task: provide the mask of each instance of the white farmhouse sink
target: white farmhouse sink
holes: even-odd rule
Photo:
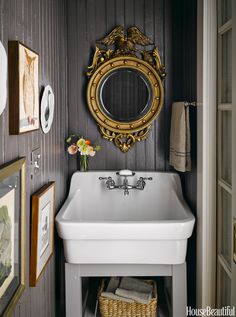
[[[116,183],[122,183],[123,179],[113,171],[92,171],[90,172],[76,172],[72,177],[70,190],[68,198],[56,217],[56,224],[59,235],[63,240],[65,256],[68,263],[79,264],[180,264],[185,262],[187,243],[187,239],[191,236],[195,219],[183,198],[179,176],[174,173],[150,172],[138,172],[133,176],[128,178],[130,184],[136,184],[139,177],[152,177],[153,181],[147,181],[144,190],[131,189],[128,197],[124,195],[124,191],[120,189],[108,190],[104,182],[98,178],[112,176]]]

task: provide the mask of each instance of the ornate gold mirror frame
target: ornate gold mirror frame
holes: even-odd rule
[[[87,75],[90,79],[87,90],[87,100],[90,111],[97,122],[101,132],[104,138],[114,142],[114,143],[122,152],[126,152],[138,141],[146,139],[152,123],[155,118],[159,115],[164,101],[164,91],[162,81],[166,74],[164,65],[161,64],[159,53],[156,47],[149,51],[136,49],[136,45],[146,46],[153,45],[152,41],[147,37],[136,27],[130,27],[127,31],[127,36],[125,36],[123,27],[117,26],[111,33],[97,43],[107,46],[106,49],[100,49],[97,45],[92,64],[89,68]],[[151,91],[151,96],[150,105],[148,111],[144,113],[142,117],[129,122],[116,120],[103,111],[99,92],[103,81],[110,73],[119,69],[127,69],[138,70],[149,84]],[[111,45],[115,45],[113,50],[107,47]]]

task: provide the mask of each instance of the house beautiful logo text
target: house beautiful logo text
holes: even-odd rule
[[[225,306],[219,309],[214,309],[209,306],[208,306],[205,308],[195,309],[190,306],[189,308],[187,305],[186,310],[186,316],[194,316],[198,317],[207,316],[217,316],[221,317],[228,316],[236,316],[235,311],[235,306],[231,307],[229,306]]]

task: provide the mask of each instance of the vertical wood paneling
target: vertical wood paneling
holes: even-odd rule
[[[147,141],[145,141],[137,144],[133,150],[135,153],[135,169],[138,170],[145,170],[146,160],[146,153],[145,142]],[[135,1],[134,14],[134,22],[136,26],[138,26],[144,33],[144,28],[145,4],[145,0],[137,0],[139,1]],[[150,135],[152,134],[153,128],[153,126],[151,132],[150,130]],[[151,33],[149,36],[151,37]]]
[[[30,195],[37,190],[49,180],[56,180],[56,211],[60,207],[67,193],[67,178],[68,174],[67,161],[67,156],[64,150],[64,141],[68,129],[67,80],[67,5],[65,0],[0,0],[0,39],[7,50],[8,44],[8,40],[19,40],[39,53],[40,93],[44,85],[51,84],[55,95],[55,113],[54,120],[51,131],[45,136],[41,130],[18,136],[10,136],[8,132],[9,128],[8,122],[9,118],[8,105],[0,118],[0,164],[3,164],[20,156],[26,156],[27,160],[27,169],[26,226],[27,230],[26,239],[26,289],[17,306],[14,313],[14,317],[45,317],[60,316],[56,309],[55,274],[61,274],[63,263],[61,259],[62,247],[57,248],[56,257],[60,259],[60,265],[55,264],[55,257],[52,258],[35,288],[28,288],[29,266],[30,228]],[[42,167],[40,177],[30,178],[30,161],[31,151],[38,147],[41,147],[42,162]],[[57,238],[54,243],[59,243]],[[61,316],[63,316],[63,310],[61,310]],[[56,295],[61,296],[61,292]]]
[[[95,4],[93,0],[89,0],[87,8],[88,10],[86,24],[87,25],[88,39],[86,50],[90,50],[94,37],[96,35],[98,39],[101,36],[102,32],[106,32],[106,0],[100,0],[95,2]],[[86,135],[93,140],[98,140],[99,136],[98,129],[93,129],[94,124],[93,119],[87,114],[87,120]],[[104,153],[101,152],[98,154],[101,160],[100,169],[106,169],[107,159],[106,155],[103,154],[108,151],[108,150],[105,140],[102,140],[102,146],[104,149]],[[83,76],[84,89],[83,91],[85,97],[86,95],[86,85],[87,83],[86,76]],[[90,160],[91,169],[96,167],[94,160]],[[87,54],[87,62],[89,60]],[[85,71],[85,68],[82,69]]]
[[[170,59],[168,54],[164,55],[165,39],[165,28],[171,29],[170,18],[168,21],[169,25],[165,24],[165,12],[164,3],[170,3],[170,0],[165,1],[161,0],[101,0],[97,1],[93,0],[83,0],[79,1],[71,0],[68,6],[68,48],[69,68],[68,72],[69,102],[69,130],[74,133],[79,132],[84,136],[92,138],[93,141],[97,140],[102,146],[102,151],[97,154],[96,157],[90,160],[90,169],[116,169],[127,168],[135,170],[164,170],[169,169],[167,152],[169,152],[169,121],[170,112],[164,108],[160,116],[153,126],[147,141],[138,143],[126,154],[122,153],[111,143],[102,138],[92,117],[89,113],[85,96],[88,80],[85,75],[86,68],[91,63],[96,41],[112,30],[117,25],[121,25],[126,28],[136,24],[144,33],[154,40],[158,47],[162,56],[163,62],[166,58],[166,64],[170,63]],[[70,157],[69,162],[69,174],[71,175],[77,168],[75,157]],[[171,93],[169,84],[166,89],[168,108],[170,108]],[[170,73],[166,79],[167,82],[171,82],[172,74]],[[167,40],[171,43],[171,37]],[[172,14],[168,8],[169,15]]]
[[[165,40],[164,41],[165,45],[162,47],[164,59],[164,62],[166,66],[167,75],[169,74],[168,78],[165,82],[165,120],[163,120],[161,131],[165,131],[165,127],[170,127],[171,115],[171,107],[173,100],[173,91],[176,89],[173,85],[173,56],[174,50],[172,42],[173,42],[173,38],[172,29],[168,26],[173,24],[172,15],[173,10],[172,3],[174,1],[163,1],[164,12],[165,16],[163,26],[164,30],[163,35]],[[165,146],[165,154],[164,158],[165,162],[165,166],[167,171],[171,169],[167,162],[169,158],[169,134],[165,134],[163,135]]]
[[[146,170],[148,169],[155,170],[155,156],[156,146],[155,129],[157,122],[156,120],[152,128],[151,132],[148,138],[144,143],[146,156],[145,168]],[[157,12],[154,11],[154,1],[149,1],[145,3],[144,18],[144,30],[145,34],[154,40],[155,30],[154,31],[155,24],[155,20]],[[164,30],[161,29],[157,30],[158,34],[164,32],[162,31]],[[157,46],[159,41],[158,39]],[[160,150],[159,153],[161,154]]]
[[[129,0],[131,1],[125,1],[124,6],[124,24],[125,28],[135,25],[135,1],[133,0]],[[130,168],[128,169],[135,170],[136,168],[136,164],[135,159],[136,155],[135,150],[134,148],[127,153],[126,158],[126,166]],[[121,153],[120,153],[121,155],[123,154]]]
[[[115,4],[115,21],[116,21],[115,25],[113,21],[110,21],[111,25],[107,25],[107,28],[109,28],[109,33],[114,27],[115,26],[119,25],[124,26],[125,24],[125,0],[116,0]],[[117,166],[120,166],[120,169],[127,168],[128,168],[127,161],[127,155],[121,155],[124,153],[122,153],[118,150],[119,151],[115,150],[115,151],[111,149],[112,144],[109,144],[105,146],[108,147],[109,154],[110,154],[110,152],[114,151],[116,155],[116,162],[115,169],[117,169]],[[108,156],[107,162],[108,160],[109,162],[109,155]],[[104,35],[99,35],[102,36]],[[133,148],[132,151],[134,150]]]
[[[107,0],[106,3],[106,33],[110,32],[111,31],[110,27],[114,22],[116,18],[116,0]],[[117,156],[117,151],[110,151],[110,155],[108,160],[106,161],[107,167],[107,169],[111,169],[112,170],[116,169],[118,157]],[[107,149],[107,146],[106,147]]]
[[[173,92],[175,101],[185,100],[188,101],[196,101],[197,93],[197,72],[196,68],[197,40],[197,14],[197,1],[193,0],[174,0],[173,3],[173,85],[174,87]],[[196,215],[197,194],[197,164],[196,160],[197,156],[197,109],[190,107],[189,109],[190,113],[191,145],[192,171],[188,173],[181,173],[183,192],[186,200],[194,214]],[[195,287],[196,281],[196,226],[194,232],[188,243],[187,261],[188,265],[188,305],[194,307],[196,304],[196,291]]]

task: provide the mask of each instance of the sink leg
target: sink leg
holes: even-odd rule
[[[80,273],[80,265],[76,264],[77,265],[65,263],[65,276],[66,286],[65,284],[66,290],[66,317],[82,317],[82,279]]]
[[[187,299],[187,295],[186,274],[186,263],[182,263],[184,264],[177,265],[173,265],[172,268],[173,269],[172,276],[172,316],[175,317],[182,317],[186,316]]]

